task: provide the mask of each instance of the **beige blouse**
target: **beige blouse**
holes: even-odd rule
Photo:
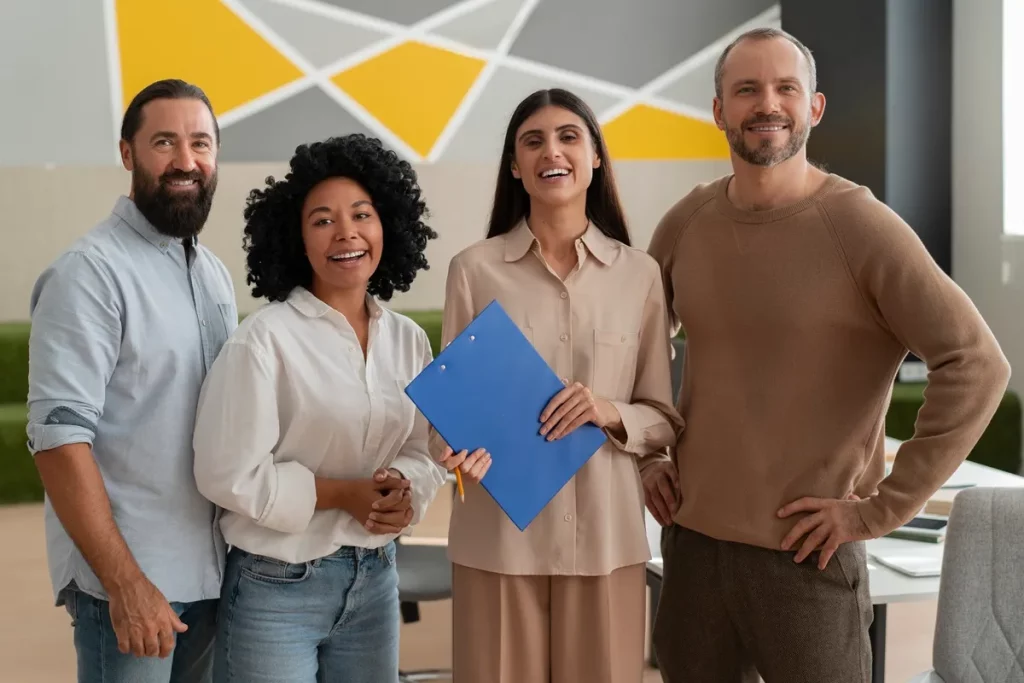
[[[465,481],[465,503],[454,500],[449,535],[449,554],[452,562],[482,570],[510,574],[561,575],[605,575],[618,568],[650,560],[644,521],[644,496],[639,473],[641,467],[657,459],[667,458],[667,447],[674,446],[683,426],[671,396],[670,343],[663,288],[656,262],[644,252],[608,238],[592,225],[577,242],[578,264],[563,283],[544,261],[535,238],[524,221],[506,235],[478,242],[454,256],[449,266],[441,343],[445,346],[495,298],[566,385],[577,380],[614,404],[622,416],[626,442],[611,437],[524,531],[519,531],[480,485]],[[439,457],[445,445],[435,431],[431,433],[431,455]]]

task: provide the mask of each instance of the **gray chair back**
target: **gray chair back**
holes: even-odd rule
[[[977,488],[964,490],[956,496],[946,535],[933,655],[933,667],[946,683],[991,683],[1024,682],[1024,488]]]

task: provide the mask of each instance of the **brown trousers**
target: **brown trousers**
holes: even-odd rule
[[[817,552],[798,565],[793,560],[795,552],[784,552],[715,540],[674,524],[663,534],[664,577],[652,640],[665,683],[757,683],[759,673],[765,683],[869,683],[871,676],[871,654],[868,630],[873,618],[865,550],[862,543],[843,544],[822,572],[817,566]]]
[[[626,566],[607,576],[525,576],[490,573],[455,564],[453,570],[453,683],[640,683],[643,676],[646,604],[645,565]]]

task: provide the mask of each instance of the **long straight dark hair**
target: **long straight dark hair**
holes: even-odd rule
[[[523,100],[514,111],[507,128],[501,158],[487,236],[489,238],[506,234],[524,218],[529,216],[530,198],[522,182],[514,177],[511,170],[515,155],[515,135],[524,121],[544,106],[553,105],[578,115],[586,124],[601,163],[593,172],[593,177],[586,196],[586,216],[605,235],[627,245],[631,244],[628,230],[619,199],[604,138],[593,111],[582,99],[568,91],[556,88],[536,91]]]

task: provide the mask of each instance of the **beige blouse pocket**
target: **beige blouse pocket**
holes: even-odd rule
[[[631,398],[633,385],[635,379],[639,341],[639,335],[635,333],[595,329],[594,335],[593,376],[592,391],[598,396],[610,400],[627,401]]]

